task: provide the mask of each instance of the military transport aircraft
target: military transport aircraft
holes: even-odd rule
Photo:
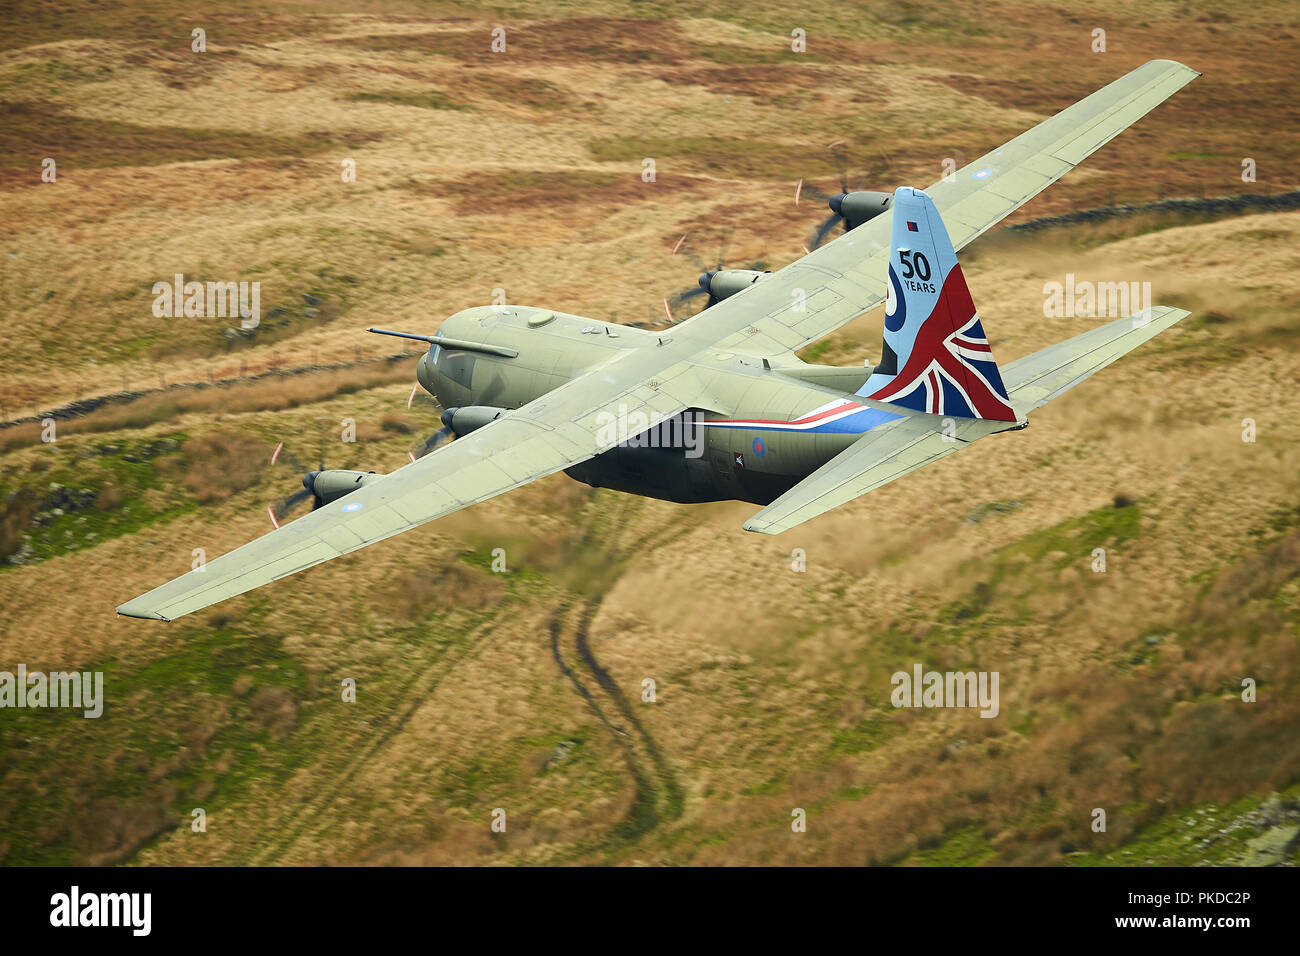
[[[315,510],[117,608],[121,615],[169,621],[562,470],[589,484],[682,502],[737,499],[764,505],[743,528],[774,535],[994,433],[1023,428],[1028,414],[1189,314],[1160,306],[1112,322],[998,368],[954,251],[975,239],[1200,74],[1175,61],[1152,60],[925,190],[902,186],[893,193],[841,194],[830,201],[834,213],[866,208],[841,236],[773,274],[720,269],[700,277],[711,305],[682,324],[657,333],[531,306],[480,306],[453,314],[433,336],[377,330],[430,343],[417,365],[417,380],[445,409],[441,419],[456,440],[387,475],[349,471],[313,471],[302,479]],[[883,357],[875,368],[805,365],[794,352],[885,302]]]

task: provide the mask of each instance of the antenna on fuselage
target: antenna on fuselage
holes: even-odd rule
[[[371,327],[365,330],[369,332],[422,341],[445,348],[472,351],[509,358],[514,358],[518,356],[518,350],[512,348],[441,336],[428,336],[419,334],[381,329]]]
[[[436,341],[434,337],[420,334],[382,329],[371,327],[366,329],[367,332],[423,341],[434,344]]]

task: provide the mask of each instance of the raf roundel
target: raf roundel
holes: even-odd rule
[[[906,322],[907,310],[906,298],[900,285],[899,280],[891,263],[888,267],[887,277],[889,284],[887,290],[887,295],[885,313],[885,326],[891,332],[897,332],[902,329]]]

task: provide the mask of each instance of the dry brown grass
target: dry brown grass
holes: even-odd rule
[[[979,244],[963,261],[1001,363],[1089,328],[1094,320],[1043,318],[1042,283],[1064,277],[1153,282],[1155,300],[1192,308],[1196,316],[1041,412],[1027,431],[993,438],[775,540],[738,532],[750,505],[679,506],[595,492],[560,475],[166,627],[112,619],[112,606],[188,569],[195,546],[219,555],[268,530],[266,504],[297,487],[296,465],[391,469],[432,422],[406,407],[412,361],[155,394],[60,423],[53,448],[29,424],[0,431],[4,470],[28,476],[71,461],[91,441],[149,440],[183,428],[187,470],[159,473],[159,502],[199,495],[206,504],[166,522],[0,575],[0,637],[10,661],[59,669],[114,661],[117,723],[61,750],[7,748],[1,815],[46,806],[0,853],[53,846],[64,861],[169,863],[914,862],[969,829],[997,862],[1058,863],[1072,850],[1113,849],[1175,807],[1260,794],[1298,779],[1295,625],[1300,217],[1290,213],[1192,225],[1137,221]],[[621,4],[587,3],[580,21],[542,11],[511,26],[511,54],[494,59],[480,13],[391,1],[345,16],[277,4],[207,13],[212,53],[201,59],[168,44],[171,3],[145,3],[125,26],[102,6],[45,8],[4,33],[0,100],[20,105],[5,143],[3,274],[7,346],[0,368],[5,418],[122,387],[251,373],[387,354],[365,325],[433,331],[443,316],[492,294],[622,321],[656,321],[662,296],[692,284],[698,260],[789,262],[821,212],[790,202],[797,177],[832,188],[839,160],[824,144],[842,138],[849,177],[875,187],[932,182],[945,155],[965,162],[1148,58],[1172,55],[1207,73],[1025,209],[1021,218],[1165,195],[1290,189],[1297,128],[1277,118],[1296,93],[1285,5],[1207,19],[1197,9],[1152,9],[1095,57],[1076,13],[1004,4],[912,4],[907,11],[805,10],[811,55],[785,55],[791,13],[780,4],[639,23]],[[325,292],[330,307],[229,352],[211,322],[153,318],[149,285],[174,274],[262,281],[263,301],[301,311],[304,293]],[[889,708],[889,674],[914,662],[1003,673],[1000,717]],[[1014,549],[1113,502],[1124,494],[1142,514],[1138,537],[1111,543],[1108,574],[1092,575],[1077,535],[1027,555]],[[839,332],[824,358],[847,364],[877,357],[881,318],[873,314]],[[624,829],[640,786],[629,766],[654,784],[655,824],[633,839]],[[631,705],[625,714],[578,650],[573,621],[592,600],[588,652]],[[196,840],[177,807],[208,803],[222,823]],[[122,728],[176,727],[181,746],[113,736]],[[358,421],[356,446],[320,437],[341,416]],[[59,155],[59,183],[39,185],[39,151]],[[511,816],[505,840],[487,832],[487,812],[503,805]],[[1241,675],[1259,676],[1259,704],[1236,703]],[[974,506],[1011,497],[1021,506],[968,521]],[[1089,836],[1089,811],[1113,808],[1105,839]],[[341,677],[358,678],[358,706],[337,705]],[[809,809],[810,833],[789,833],[790,807]],[[1257,158],[1260,183],[1239,182],[1241,156]],[[484,569],[496,546],[506,548],[510,574]],[[639,182],[642,156],[657,158],[659,182]],[[358,183],[338,181],[343,155],[357,159]],[[265,734],[251,750],[227,746],[243,730]],[[658,703],[638,703],[643,678],[658,681]],[[1259,442],[1240,442],[1242,418],[1258,420]],[[807,574],[790,572],[792,548],[807,550]],[[10,501],[0,532],[27,522]],[[182,656],[220,636],[219,655]],[[970,605],[982,611],[953,621],[940,612]],[[152,685],[149,667],[186,676]],[[218,682],[192,700],[187,680]],[[1098,18],[1132,17],[1107,1]],[[666,778],[683,791],[674,817]]]
[[[930,182],[943,154],[968,159],[1151,55],[1175,54],[1212,70],[1080,171],[1031,204],[1024,216],[1110,201],[1241,189],[1239,160],[1247,142],[1260,167],[1259,191],[1281,191],[1295,134],[1273,122],[1269,104],[1284,101],[1290,58],[1278,8],[1256,9],[1250,49],[1225,43],[1220,20],[1153,13],[1140,35],[1104,57],[1085,53],[1087,30],[1066,15],[999,7],[989,32],[990,13],[957,7],[922,32],[879,11],[833,23],[837,14],[804,12],[812,37],[809,57],[797,60],[772,38],[779,8],[753,13],[754,20],[629,21],[615,4],[578,20],[540,18],[514,27],[508,57],[492,57],[477,19],[412,19],[309,17],[299,10],[213,13],[213,51],[204,57],[162,46],[147,24],[167,7],[157,3],[127,26],[105,34],[103,11],[67,15],[50,26],[62,40],[37,52],[12,51],[0,68],[10,102],[49,101],[44,117],[147,126],[158,147],[119,136],[121,169],[91,168],[68,153],[64,131],[51,142],[63,151],[60,184],[41,186],[29,161],[11,168],[34,185],[11,193],[8,218],[49,223],[51,236],[15,236],[3,286],[14,344],[5,368],[9,404],[50,404],[109,387],[126,371],[136,380],[202,380],[221,344],[203,322],[153,318],[147,286],[176,272],[261,280],[265,305],[296,302],[317,264],[347,262],[356,292],[333,319],[251,348],[243,358],[264,369],[278,348],[287,365],[374,349],[359,331],[373,314],[427,326],[455,308],[485,301],[511,261],[508,295],[514,300],[559,301],[575,311],[638,322],[657,316],[661,296],[689,284],[693,268],[665,254],[695,220],[730,223],[736,256],[789,261],[817,213],[789,205],[794,178],[808,176],[829,189],[840,161],[822,147],[839,138],[851,178]],[[471,110],[428,109],[348,99],[359,92],[412,92],[433,87],[474,106]],[[639,142],[654,147],[661,182],[641,190]],[[337,181],[338,153],[357,157],[365,177],[350,191]],[[239,156],[220,160],[211,123],[195,123],[196,110],[236,129],[219,144]],[[152,165],[174,148],[205,161]],[[612,282],[590,280],[633,258],[637,265]],[[346,131],[348,146],[333,146],[320,130]],[[178,218],[198,224],[190,236],[170,234]],[[618,158],[592,163],[592,143]],[[199,69],[203,84],[172,86]],[[260,221],[235,211],[255,202]],[[537,211],[548,192],[554,216]],[[266,40],[246,42],[253,24]],[[575,190],[573,176],[598,178]]]
[[[232,495],[249,487],[256,482],[267,459],[265,443],[254,436],[231,430],[224,430],[207,434],[186,443],[183,449],[185,460],[181,471],[183,483],[203,505],[226,500]]]
[[[209,387],[201,383],[187,387],[147,393],[138,397],[114,400],[90,412],[56,422],[57,436],[103,433],[144,428],[192,414],[215,417],[253,411],[290,409],[315,404],[340,395],[348,395],[390,383],[410,380],[413,376],[413,362],[400,360],[376,365],[284,375],[272,375]],[[43,427],[40,422],[24,422],[0,431],[0,449],[11,450],[30,447],[39,441]]]

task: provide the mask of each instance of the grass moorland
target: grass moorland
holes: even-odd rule
[[[0,711],[0,860],[9,863],[353,863],[596,862],[1184,864],[1294,858],[1294,842],[1265,858],[1256,843],[1286,829],[1300,779],[1300,454],[1300,214],[1132,218],[1076,229],[986,236],[962,256],[973,293],[1002,363],[1096,324],[1043,315],[1044,281],[1151,281],[1154,301],[1192,309],[1193,317],[1036,415],[1030,429],[994,438],[776,539],[741,533],[749,505],[681,506],[593,491],[560,475],[167,626],[113,618],[114,605],[268,529],[266,509],[317,463],[388,471],[437,423],[425,396],[408,407],[413,361],[360,331],[367,325],[433,330],[444,315],[493,295],[626,322],[660,323],[663,296],[690,285],[699,261],[788,263],[825,209],[792,199],[798,178],[830,191],[844,166],[854,186],[927,185],[949,155],[964,163],[1152,56],[1182,59],[1205,75],[1021,211],[1015,220],[1116,203],[1295,189],[1294,32],[1284,3],[1221,14],[1199,3],[1072,6],[938,2],[791,12],[781,4],[625,4],[516,5],[486,16],[463,6],[392,1],[348,5],[33,4],[6,14],[0,63],[0,172],[3,419],[122,391],[142,394],[59,420],[57,442],[41,443],[38,421],[0,429],[0,550],[22,562],[0,567],[0,669],[104,670],[109,700],[99,721],[56,710]],[[155,318],[150,288],[178,272],[199,280],[261,281],[263,323],[255,336],[229,335],[223,320]],[[999,671],[1000,714],[890,707],[891,673],[925,667]],[[855,321],[817,348],[818,361],[852,364],[878,356],[879,313]],[[787,52],[792,28],[808,30],[808,54]],[[1107,29],[1109,53],[1089,52],[1092,28]],[[488,50],[495,25],[507,27],[507,53]],[[207,30],[208,53],[189,51],[193,27]],[[1258,183],[1241,182],[1241,158],[1256,159]],[[808,833],[790,832],[794,807],[808,811]],[[39,181],[43,157],[57,160],[57,182]],[[339,701],[344,678],[357,680],[357,703]],[[505,548],[509,573],[492,572],[492,549]],[[207,810],[207,833],[190,831],[193,808]],[[490,832],[493,809],[507,811],[507,833]],[[1241,702],[1242,679],[1257,681],[1257,702]],[[356,421],[356,442],[339,441],[342,419]]]

